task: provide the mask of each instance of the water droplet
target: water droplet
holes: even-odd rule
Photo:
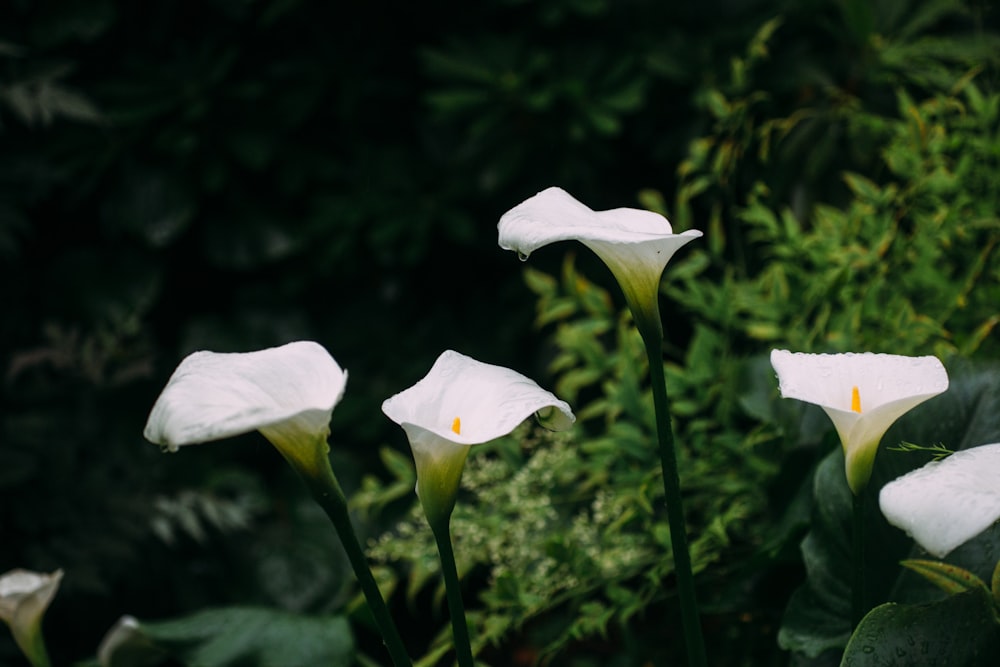
[[[875,647],[870,645],[864,645],[862,651],[863,649],[863,653],[867,654],[871,654],[875,652]]]
[[[526,253],[519,250],[517,253],[518,259],[523,262],[527,261],[530,253]]]

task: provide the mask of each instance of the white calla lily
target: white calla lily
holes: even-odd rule
[[[855,496],[867,485],[879,443],[886,430],[901,416],[919,404],[945,391],[949,384],[946,370],[939,360],[932,356],[915,357],[887,354],[864,353],[826,354],[793,353],[786,350],[772,350],[771,362],[778,376],[782,397],[796,399],[821,406],[833,422],[844,449],[847,481]]]
[[[551,430],[566,430],[576,421],[569,405],[521,374],[503,367],[487,364],[450,350],[441,354],[425,377],[409,388],[384,401],[381,410],[404,429],[412,449],[417,471],[417,493],[430,521],[446,519],[451,513],[469,446],[488,442],[507,434],[532,414],[536,414],[543,425]]]
[[[499,244],[502,248],[514,251],[524,260],[536,249],[557,241],[576,240],[584,244],[602,259],[612,272],[622,289],[637,322],[642,327],[661,328],[658,305],[659,284],[665,267],[676,250],[703,234],[695,229],[675,235],[668,220],[655,212],[628,207],[595,212],[558,187],[550,187],[523,202],[503,215],[498,224]]]
[[[33,665],[48,665],[48,660],[41,629],[43,617],[58,589],[64,572],[60,569],[50,575],[22,569],[14,569],[0,576],[0,618],[9,625],[16,643]]]
[[[148,440],[173,452],[180,446],[203,443],[259,430],[289,460],[303,462],[312,459],[315,442],[325,443],[333,408],[343,396],[348,375],[322,346],[314,342],[300,341],[273,348],[246,353],[195,352],[184,359],[172,375],[151,411],[144,433]]]
[[[344,494],[329,462],[327,438],[332,411],[344,394],[347,374],[323,347],[315,342],[302,341],[248,353],[195,352],[184,359],[175,371],[151,411],[144,433],[147,439],[174,452],[183,445],[197,444],[257,431],[267,438],[299,475],[334,524],[392,660],[397,667],[412,664],[365,557],[364,551],[354,530]],[[119,638],[129,634],[131,621],[126,620],[119,627]],[[113,633],[108,642],[118,641]]]
[[[885,485],[881,491],[879,499],[881,509],[888,522],[904,530],[926,550],[938,558],[943,558],[954,549],[982,532],[1000,518],[1000,443],[994,443],[956,452],[943,460],[931,462]]]

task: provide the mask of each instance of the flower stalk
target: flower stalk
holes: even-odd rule
[[[852,613],[851,617],[852,628],[856,628],[869,610],[869,605],[867,599],[867,585],[865,573],[866,556],[865,523],[865,509],[867,494],[863,489],[860,493],[853,495],[852,518]]]
[[[685,518],[680,490],[678,467],[670,416],[670,407],[662,361],[662,338],[659,333],[661,329],[658,320],[656,326],[639,327],[649,361],[651,386],[653,395],[659,448],[665,496],[684,635],[688,654],[688,664],[692,667],[706,667],[707,661],[695,590],[694,578],[685,526]]]
[[[691,229],[675,235],[668,220],[655,212],[629,208],[594,211],[558,187],[551,187],[526,200],[503,215],[498,224],[499,244],[503,249],[515,250],[523,260],[534,250],[556,241],[577,240],[592,250],[612,272],[622,291],[644,343],[648,357],[656,418],[659,449],[685,638],[690,667],[705,667],[706,658],[695,593],[694,580],[687,540],[676,456],[662,359],[663,329],[659,311],[659,286],[665,267],[677,250],[703,234]]]
[[[343,545],[388,653],[396,667],[409,667],[412,663],[401,637],[382,596],[351,521],[346,498],[330,464],[325,440],[313,448],[298,448],[299,453],[311,451],[313,455],[307,458],[284,456],[303,480],[315,501],[320,505],[331,521]]]
[[[428,515],[428,520],[437,545],[442,574],[444,580],[457,662],[460,667],[474,667],[474,662],[468,626],[465,614],[459,577],[450,534],[450,516],[431,521]]]

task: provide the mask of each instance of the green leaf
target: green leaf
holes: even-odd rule
[[[901,565],[916,572],[946,592],[952,594],[963,592],[972,588],[980,587],[987,591],[986,586],[982,579],[967,570],[943,562],[920,559],[908,559],[901,561]]]
[[[267,665],[281,665],[285,667],[311,667],[315,665],[347,665],[352,663],[354,651],[352,634],[347,619],[338,616],[310,617],[273,609],[246,607],[228,607],[205,610],[173,620],[142,623],[113,649],[108,659],[111,667],[132,667],[161,664],[168,658],[193,667],[211,667]]]
[[[888,603],[875,608],[862,620],[847,646],[841,665],[845,667],[856,667],[902,665],[977,665],[1000,664],[1000,626],[995,622],[989,594],[982,588],[974,588],[939,601],[927,604],[902,604]]]

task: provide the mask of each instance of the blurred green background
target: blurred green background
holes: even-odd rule
[[[334,467],[349,494],[369,475],[390,483],[379,449],[408,453],[403,435],[379,412],[381,400],[415,382],[447,347],[523,372],[585,404],[601,393],[601,372],[566,379],[551,362],[579,358],[554,324],[578,314],[605,323],[600,343],[628,351],[628,340],[610,340],[622,302],[603,266],[581,251],[572,270],[562,266],[566,248],[536,253],[525,285],[525,266],[496,245],[496,223],[503,212],[545,187],[558,184],[595,209],[634,205],[662,211],[680,228],[706,231],[701,247],[680,253],[665,288],[664,317],[681,419],[700,417],[712,426],[689,434],[745,435],[761,414],[743,410],[727,375],[774,345],[831,352],[852,349],[996,358],[998,309],[1000,12],[990,0],[706,0],[698,3],[633,0],[492,0],[476,3],[331,3],[291,0],[123,1],[9,0],[0,9],[0,435],[0,572],[16,567],[67,572],[45,626],[57,664],[85,659],[120,613],[156,620],[219,604],[260,604],[309,613],[342,611],[356,593],[334,540],[277,454],[257,435],[165,456],[140,436],[148,411],[175,365],[193,350],[247,351],[303,338],[320,341],[350,373],[346,397],[332,417]],[[816,460],[775,444],[760,462],[760,478],[787,501]],[[395,595],[414,647],[424,647],[445,621]],[[386,511],[361,521],[366,537],[389,530],[413,497],[389,493]],[[784,599],[765,601],[767,626],[754,635],[772,665],[785,659],[772,644]],[[801,578],[794,548],[755,567]],[[591,625],[561,643],[628,642]],[[776,525],[781,510],[761,504],[753,512],[760,526]],[[0,632],[0,663],[19,664],[13,642]],[[358,645],[369,652],[378,640],[355,618]],[[561,273],[573,299],[558,301],[553,275]],[[531,664],[510,648],[494,664]],[[597,285],[591,290],[565,280],[577,270]],[[592,438],[615,416],[581,427]],[[606,305],[588,310],[587,293]],[[766,526],[746,539],[760,545]]]

